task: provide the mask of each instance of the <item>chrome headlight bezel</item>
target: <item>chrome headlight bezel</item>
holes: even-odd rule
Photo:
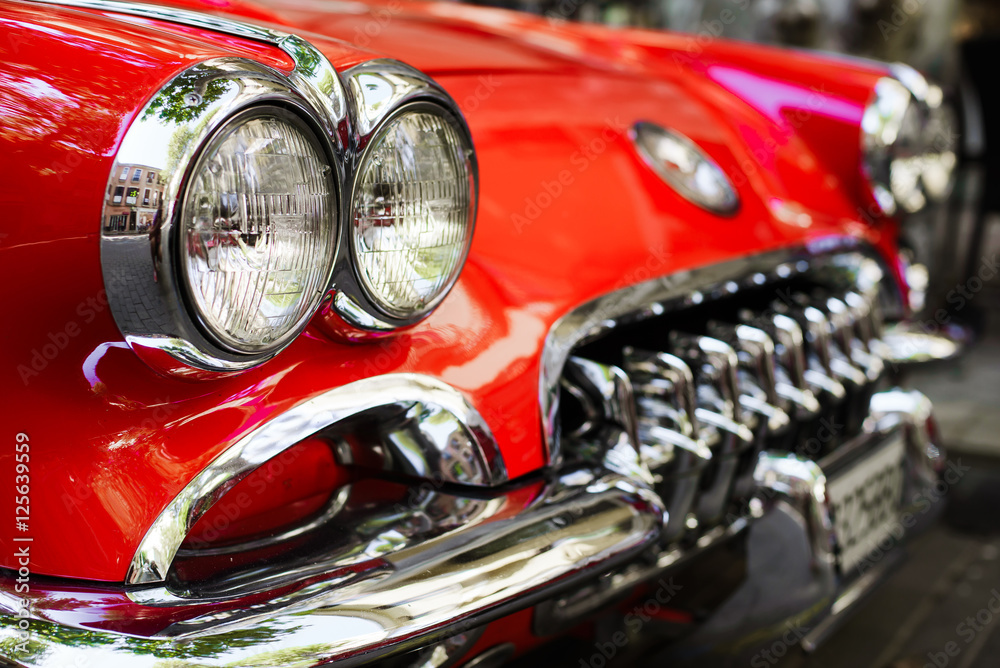
[[[864,109],[860,128],[861,172],[871,197],[882,214],[887,216],[919,212],[931,202],[943,201],[950,193],[957,161],[954,144],[954,116],[939,87],[929,83],[920,73],[908,66],[897,64],[890,68],[891,75],[878,80]]]
[[[220,340],[194,309],[183,273],[181,208],[195,164],[216,133],[240,115],[259,107],[277,107],[293,115],[313,130],[333,175],[335,225],[342,228],[343,168],[344,148],[335,129],[345,121],[343,91],[331,67],[332,80],[339,85],[324,92],[312,80],[323,73],[294,71],[290,76],[256,62],[240,58],[220,58],[199,63],[179,73],[160,89],[137,115],[119,147],[109,175],[102,214],[101,256],[105,288],[112,313],[129,346],[157,371],[188,377],[204,377],[221,372],[241,371],[261,364],[285,348],[306,325],[305,320],[275,345],[256,350],[240,350]],[[153,192],[155,211],[142,212],[137,200],[115,198],[116,189],[127,183],[121,169],[139,165]],[[126,218],[145,234],[121,235],[111,226],[112,216]],[[334,229],[334,245],[329,263],[331,268],[339,250],[340,232]],[[167,165],[159,169],[148,164],[155,160]],[[307,48],[303,42],[293,39],[295,46]],[[145,178],[139,187],[148,187]],[[152,159],[134,158],[153,155]]]
[[[333,282],[334,288],[328,311],[335,317],[325,319],[328,331],[352,340],[363,339],[414,325],[430,315],[446,297],[458,279],[468,255],[477,217],[479,194],[479,169],[471,133],[458,105],[444,89],[422,72],[397,61],[378,59],[363,63],[343,73],[351,116],[355,121],[354,132],[356,149],[351,156],[344,201],[343,251],[334,272]],[[365,285],[356,261],[352,230],[353,204],[359,179],[370,148],[381,132],[400,116],[414,110],[428,110],[447,119],[463,143],[472,179],[472,190],[470,194],[471,216],[464,250],[454,273],[435,298],[420,310],[401,315],[383,307]]]

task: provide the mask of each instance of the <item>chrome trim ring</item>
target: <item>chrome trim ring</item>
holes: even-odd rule
[[[283,345],[257,353],[237,351],[219,343],[185,298],[188,292],[183,276],[180,222],[185,189],[196,161],[215,136],[235,118],[258,107],[271,106],[287,110],[314,132],[328,165],[334,172],[331,182],[338,201],[342,199],[343,172],[337,168],[344,150],[337,142],[335,128],[344,120],[328,116],[338,105],[311,84],[309,75],[295,74],[291,77],[264,65],[243,59],[223,58],[200,63],[176,75],[146,105],[129,128],[119,148],[109,177],[102,217],[101,256],[104,281],[112,313],[127,342],[145,361],[158,370],[186,374],[196,371],[223,372],[247,369],[277,355]],[[138,173],[147,175],[135,191],[152,183],[154,207],[139,212],[138,201],[120,200],[122,187],[129,188]],[[112,215],[128,217],[135,233],[121,233],[112,224]],[[163,169],[147,168],[148,161],[136,158],[158,153],[169,162]],[[309,320],[304,318],[282,343],[286,346]],[[335,245],[328,260],[331,270],[337,249]],[[315,295],[313,311],[318,308],[321,295]],[[167,353],[177,364],[168,363],[161,353]],[[335,230],[334,243],[340,243]]]
[[[669,186],[684,199],[707,211],[722,216],[733,216],[740,208],[740,199],[728,175],[697,143],[679,132],[645,121],[639,121],[629,130],[629,137],[642,160]],[[656,155],[654,151],[661,150],[665,142],[672,148],[664,155]],[[672,158],[679,158],[675,163]],[[671,155],[680,153],[686,155]]]
[[[507,473],[500,449],[488,426],[476,409],[454,388],[430,377],[414,374],[390,374],[366,379],[336,388],[302,403],[260,425],[214,459],[164,508],[145,534],[131,561],[126,583],[133,585],[163,581],[181,545],[200,517],[241,480],[271,459],[305,439],[331,426],[367,411],[403,407],[415,413],[417,424],[431,423],[431,428],[421,431],[420,438],[405,441],[421,446],[398,453],[399,472],[439,483],[452,483],[477,486],[494,486],[507,481]],[[449,466],[455,459],[456,444],[468,447],[461,467]]]
[[[343,73],[351,117],[354,121],[343,208],[345,224],[343,233],[347,236],[333,276],[334,296],[325,308],[337,316],[327,321],[334,332],[356,340],[359,332],[378,333],[412,325],[429,315],[448,294],[456,281],[466,260],[474,231],[478,201],[479,172],[470,130],[457,104],[443,88],[422,72],[398,61],[387,59],[376,59],[357,65]],[[451,125],[465,144],[465,153],[474,179],[474,189],[471,194],[472,220],[467,235],[468,242],[455,274],[432,303],[413,315],[402,317],[389,313],[370,297],[359,274],[349,227],[353,220],[352,206],[358,178],[367,155],[368,148],[386,126],[403,113],[421,108],[437,113]]]

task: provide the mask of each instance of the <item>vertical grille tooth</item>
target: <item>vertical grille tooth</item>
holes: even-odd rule
[[[683,360],[668,353],[645,351],[627,347],[623,351],[624,367],[633,381],[639,418],[639,433],[640,453],[652,472],[657,491],[666,503],[668,514],[668,521],[661,540],[666,544],[678,541],[684,534],[699,486],[700,476],[712,460],[712,452],[698,436],[700,429],[696,412],[695,388],[692,370]]]
[[[691,438],[697,438],[698,424],[695,409],[695,388],[692,372],[686,363],[674,355],[637,350],[627,346],[623,352],[624,366],[633,381],[640,413],[643,417],[654,419],[663,427],[673,429],[684,436]]]
[[[736,350],[738,361],[739,402],[745,415],[755,415],[757,419],[753,447],[743,456],[738,470],[735,488],[737,496],[742,498],[754,490],[753,472],[757,456],[768,444],[779,447],[785,444],[784,440],[791,430],[792,422],[788,414],[781,407],[781,400],[777,394],[775,348],[772,338],[764,331],[755,327],[712,321],[707,324],[710,335],[726,342]]]
[[[740,315],[741,320],[754,326],[767,334],[773,340],[775,352],[775,391],[781,407],[798,423],[810,421],[818,415],[821,409],[820,403],[806,383],[804,375],[805,367],[804,341],[801,329],[794,320],[782,314],[756,315],[748,311],[743,311]]]
[[[856,366],[850,355],[850,342],[848,337],[853,334],[850,315],[842,301],[832,297],[826,299],[817,296],[805,310],[808,316],[816,319],[819,327],[825,328],[827,334],[824,346],[827,352],[829,372],[832,376],[845,384],[849,393],[854,394],[867,383],[868,379],[864,370]]]
[[[696,415],[701,426],[701,435],[712,451],[713,463],[702,482],[702,489],[697,502],[696,517],[701,526],[712,525],[721,520],[731,497],[741,456],[754,445],[753,429],[758,421],[755,414],[744,415],[740,403],[737,377],[738,359],[736,351],[724,341],[708,336],[675,333],[671,333],[670,342],[675,353],[693,367],[696,387]]]
[[[584,461],[601,461],[621,472],[653,484],[653,479],[639,451],[639,437],[636,403],[630,378],[621,367],[599,363],[577,356],[567,359],[561,386],[580,406],[584,419],[567,436],[573,444],[573,454]]]
[[[637,420],[633,387],[630,379],[623,369],[617,366],[602,364],[579,357],[571,357],[567,362],[565,375],[570,391],[574,392],[584,406],[584,411],[588,418],[600,418],[615,424],[621,428],[630,436],[637,440]],[[589,419],[581,429],[586,429],[592,427]]]
[[[817,394],[828,408],[840,404],[846,397],[847,391],[843,384],[832,373],[828,322],[822,312],[814,307],[808,306],[803,308],[776,301],[771,307],[776,311],[794,321],[799,326],[801,335],[804,341],[805,362],[803,374],[803,378],[810,389]]]
[[[836,338],[845,355],[851,360],[855,367],[862,371],[865,375],[867,382],[874,383],[880,378],[884,370],[884,362],[879,356],[872,353],[862,332],[871,331],[871,326],[867,319],[867,310],[864,317],[859,320],[859,313],[845,302],[851,296],[846,294],[844,300],[831,296],[827,301],[827,306],[836,330]]]
[[[851,291],[844,295],[844,300],[854,317],[857,336],[869,353],[880,358],[883,356],[880,349],[883,332],[883,324],[881,310],[878,303],[878,297],[876,293],[860,293]]]

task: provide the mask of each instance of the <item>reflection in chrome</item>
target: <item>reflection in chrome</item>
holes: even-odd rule
[[[608,469],[651,486],[654,478],[639,451],[639,429],[631,380],[620,367],[601,364],[580,358],[571,358],[567,363],[567,377],[564,387],[577,398],[586,417],[582,425],[575,431],[573,454],[578,462],[603,462]]]
[[[602,441],[622,448],[634,410],[641,465],[648,469],[669,516],[660,541],[666,551],[731,531],[735,521],[734,509],[750,502],[761,484],[755,467],[759,456],[788,456],[795,466],[832,461],[830,457],[865,448],[880,437],[866,432],[878,412],[872,396],[883,382],[880,295],[892,292],[879,288],[879,265],[868,254],[851,250],[778,263],[767,269],[748,261],[753,272],[712,283],[696,283],[691,276],[628,288],[580,308],[553,328],[549,342],[558,334],[574,342],[560,379],[558,421],[553,430],[564,460],[578,457],[581,452],[601,452]],[[669,298],[677,284],[700,291],[700,300],[684,294]],[[562,322],[574,322],[577,330],[560,330]]]
[[[220,346],[207,323],[186,305],[183,295],[189,292],[179,256],[185,240],[180,219],[188,167],[197,157],[204,143],[234,115],[253,106],[281,104],[308,123],[320,123],[324,132],[316,134],[325,155],[337,156],[343,153],[335,129],[344,119],[329,115],[344,108],[343,94],[332,68],[319,66],[325,59],[317,51],[309,51],[291,37],[280,42],[298,45],[297,57],[306,60],[307,71],[299,68],[290,77],[252,61],[229,58],[206,61],[181,72],[147,103],[125,135],[109,177],[102,226],[101,257],[104,280],[112,313],[127,342],[147,363],[165,372],[232,371],[254,366],[278,353],[280,346],[253,353]],[[154,193],[140,205],[131,194],[147,189],[147,181]],[[154,155],[173,156],[166,164],[147,166]],[[287,344],[307,323],[304,318],[282,341]],[[116,201],[119,191],[127,189],[125,202]],[[329,281],[329,270],[322,276],[322,285]],[[326,261],[332,265],[332,243]],[[332,181],[339,189],[340,175]]]
[[[782,407],[784,403],[777,393],[775,346],[770,336],[763,330],[743,324],[736,325],[714,321],[707,324],[710,335],[723,339],[736,349],[738,360],[738,380],[739,402],[744,412],[755,416],[756,425],[749,428],[753,430],[753,451],[750,456],[755,456],[778,437],[786,437],[792,426],[792,419]],[[735,494],[740,497],[748,496],[753,486],[752,469],[747,468],[735,483]]]
[[[932,403],[925,395],[918,391],[894,388],[874,394],[871,400],[871,415],[874,421],[879,422],[887,418],[894,417],[902,421],[906,434],[907,446],[911,449],[916,472],[925,484],[932,485],[937,482],[937,473],[943,469],[945,462],[945,454],[940,443],[935,443],[932,425]]]
[[[313,435],[318,435],[344,421],[363,414],[373,415],[386,430],[381,442],[385,469],[422,479],[467,485],[490,486],[507,481],[507,475],[500,451],[485,421],[458,391],[432,378],[411,374],[400,374],[374,377],[346,385],[304,402],[269,420],[222,453],[185,487],[163,511],[147,532],[133,558],[127,578],[129,584],[160,582],[165,578],[181,544],[198,519],[220,498],[251,472],[275,456]]]
[[[439,118],[462,145],[466,168],[472,177],[469,191],[471,218],[464,239],[464,248],[457,260],[456,269],[428,304],[410,313],[404,313],[377,300],[361,276],[361,267],[357,258],[358,249],[353,234],[344,242],[345,251],[335,270],[333,280],[337,295],[346,294],[348,299],[335,298],[329,306],[335,317],[327,319],[327,326],[336,333],[347,338],[357,338],[365,332],[378,332],[406,326],[426,317],[455,284],[467,255],[475,222],[478,193],[479,173],[470,131],[456,103],[444,89],[425,74],[401,62],[385,59],[373,59],[346,70],[343,74],[351,118],[354,122],[352,142],[353,150],[345,187],[346,219],[358,223],[351,208],[366,166],[369,162],[369,148],[378,143],[379,133],[408,111],[424,112]]]
[[[173,258],[179,235],[176,221],[186,170],[205,140],[237,111],[263,101],[284,103],[321,129],[329,154],[342,161],[339,127],[345,122],[345,95],[338,76],[324,55],[298,36],[210,14],[119,0],[61,0],[52,4],[130,15],[211,30],[273,45],[285,51],[296,64],[289,76],[254,62],[240,59],[220,59],[197,65],[177,76],[149,102],[126,133],[110,174],[102,220],[102,266],[112,312],[127,342],[145,361],[161,371],[192,376],[204,371],[235,371],[259,364],[275,354],[277,350],[245,355],[219,346],[180,300],[183,290]],[[152,164],[156,156],[171,157],[165,164]]]
[[[682,536],[690,521],[696,521],[692,514],[701,475],[712,462],[713,452],[702,438],[696,403],[694,378],[690,367],[677,356],[666,353],[655,353],[626,347],[623,352],[626,370],[635,380],[640,426],[639,433],[640,453],[654,477],[656,491],[664,501],[668,511],[668,521],[660,542],[668,546]]]
[[[955,113],[944,100],[940,87],[930,84],[913,68],[898,63],[891,68],[892,77],[883,77],[876,83],[871,100],[865,110],[861,121],[862,171],[868,181],[874,198],[883,213],[893,215],[899,211],[913,213],[925,207],[929,201],[941,201],[951,191],[957,160],[956,147],[957,141]]]
[[[545,596],[550,596],[634,559],[657,539],[664,518],[656,496],[627,478],[598,467],[565,472],[546,482],[528,483],[485,496],[469,497],[427,487],[414,502],[371,513],[360,522],[325,532],[326,537],[347,536],[349,545],[299,555],[283,565],[254,567],[212,581],[131,589],[125,594],[50,591],[51,611],[41,604],[31,609],[40,620],[58,620],[58,627],[32,621],[55,632],[39,634],[38,641],[50,650],[72,646],[75,657],[108,667],[152,665],[156,658],[136,649],[169,648],[192,662],[226,663],[248,657],[243,639],[248,628],[262,631],[254,635],[252,655],[263,660],[276,650],[306,665],[355,658],[363,653],[368,660],[413,645],[415,639],[431,643],[455,630],[474,628]],[[66,595],[76,599],[67,616],[58,609]],[[23,663],[26,667],[45,665],[44,653]],[[87,630],[88,643],[76,643],[81,633],[67,623]],[[114,596],[118,610],[101,607]],[[112,614],[115,633],[105,630]],[[0,580],[3,591],[14,581]]]
[[[458,633],[432,645],[417,651],[417,657],[410,665],[414,668],[449,668],[460,661],[482,635],[485,625],[470,631]]]
[[[699,525],[711,526],[720,521],[730,501],[741,455],[754,444],[753,429],[757,428],[758,416],[752,412],[744,415],[739,398],[737,376],[738,358],[734,349],[723,341],[707,336],[699,336],[674,332],[669,340],[675,353],[695,369],[697,419],[700,426],[699,435],[713,453],[712,477],[701,479],[701,491],[698,497],[695,516]]]
[[[826,498],[826,478],[821,468],[813,461],[788,453],[767,453],[761,454],[754,471],[754,477],[759,487],[770,492],[764,496],[767,503],[772,504],[782,501],[790,505],[802,520],[807,532],[811,555],[811,561],[818,569],[827,569],[831,576],[834,563],[835,538]]]
[[[420,100],[445,115],[466,141],[466,158],[475,168],[475,157],[465,122],[453,99],[427,76],[403,64],[388,60],[370,61],[343,75],[351,90],[345,90],[342,79],[322,53],[299,36],[226,18],[184,10],[116,0],[63,0],[53,4],[124,14],[211,30],[269,44],[285,51],[296,64],[289,75],[246,59],[222,58],[198,64],[180,73],[149,101],[129,128],[118,151],[109,179],[102,219],[102,267],[112,312],[127,342],[149,365],[162,372],[197,378],[217,372],[239,371],[260,364],[277,354],[305,325],[307,317],[272,348],[251,352],[221,346],[197,313],[192,313],[181,296],[186,290],[176,258],[182,245],[179,215],[189,167],[206,141],[236,113],[261,104],[281,104],[317,130],[336,186],[336,221],[348,218],[355,171],[371,134],[400,107]],[[359,287],[348,245],[348,226],[337,223],[331,277],[323,276],[335,292],[335,299],[325,300],[326,308],[337,315],[328,326],[352,338],[409,324],[412,320],[393,319],[376,310]],[[161,155],[164,164],[153,164]]]
[[[902,365],[947,360],[956,357],[963,351],[965,342],[954,338],[943,327],[938,331],[927,332],[916,323],[900,322],[887,327],[881,339],[881,354],[889,365]]]

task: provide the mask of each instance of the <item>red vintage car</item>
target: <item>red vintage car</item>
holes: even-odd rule
[[[597,668],[640,651],[671,651],[706,662],[740,653],[756,666],[771,665],[794,645],[817,647],[897,562],[906,537],[933,518],[947,466],[923,395],[897,387],[899,365],[931,350],[907,322],[910,300],[896,241],[906,214],[946,196],[955,160],[942,93],[913,70],[689,36],[554,22],[507,11],[442,2],[243,0],[0,0],[0,125],[4,328],[0,660],[19,666],[298,666],[389,661],[406,666],[496,665],[563,638],[577,638],[583,664]]]

